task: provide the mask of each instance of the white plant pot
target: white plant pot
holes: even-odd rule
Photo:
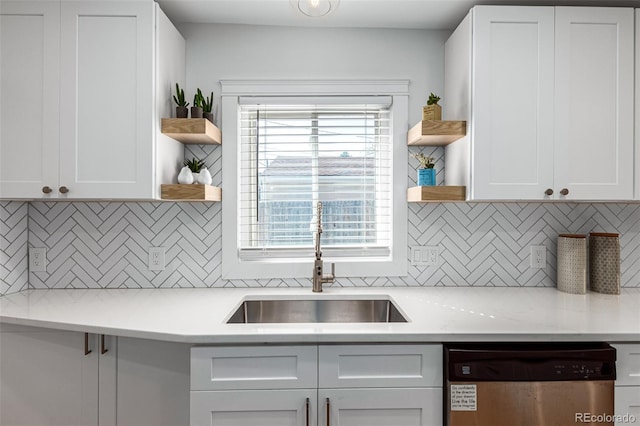
[[[179,184],[192,184],[194,181],[194,177],[189,167],[186,166],[181,169],[177,179]]]
[[[203,167],[198,175],[196,180],[199,184],[210,185],[211,185],[212,181],[212,177],[210,173],[206,167]]]

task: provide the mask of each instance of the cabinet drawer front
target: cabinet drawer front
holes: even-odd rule
[[[442,345],[342,345],[338,346],[319,346],[319,388],[372,387],[403,387],[442,386]]]
[[[249,347],[194,347],[191,351],[191,390],[257,389],[294,388],[317,388],[317,346]]]
[[[616,386],[640,386],[640,344],[615,344],[614,346],[617,352],[616,370],[617,374]]]
[[[319,389],[318,394],[318,408],[319,418],[318,425],[363,426],[439,426],[443,425],[442,416],[442,388],[390,388],[388,389]]]
[[[209,425],[224,426],[300,426],[304,425],[315,426],[317,414],[316,405],[317,389],[297,389],[291,390],[197,391],[191,392],[190,405],[190,425],[195,426]]]
[[[619,416],[615,425],[624,425],[633,424],[640,419],[640,387],[636,386],[616,386],[615,389],[615,404],[614,404],[616,416]]]

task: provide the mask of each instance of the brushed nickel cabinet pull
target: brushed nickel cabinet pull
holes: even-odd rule
[[[62,186],[59,188],[59,192],[63,194],[65,194],[69,192],[69,190],[66,186]]]
[[[306,426],[309,426],[310,413],[310,409],[309,404],[310,406],[310,402],[309,398],[306,398],[306,402],[305,406],[306,412]]]
[[[549,196],[553,195],[553,191],[554,192],[551,188],[549,188],[545,191],[545,195]]]
[[[42,192],[45,194],[48,194],[52,192],[52,190],[49,186],[45,186],[42,188]]]
[[[86,333],[84,335],[84,354],[85,356],[91,353],[92,352],[89,348],[89,335],[90,334]]]
[[[326,401],[326,426],[330,426],[330,400],[327,396]]]
[[[560,192],[561,195],[565,196],[569,194],[569,190],[567,188],[563,188]]]
[[[108,349],[106,349],[105,342],[105,335],[103,334],[101,334],[101,341],[100,345],[101,349],[100,351],[103,356],[106,352],[108,352]]]

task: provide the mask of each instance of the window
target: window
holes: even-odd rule
[[[337,276],[404,275],[406,271],[406,117],[402,126],[405,130],[401,140],[404,156],[399,160],[394,152],[394,141],[401,132],[393,131],[399,117],[406,116],[406,96],[383,95],[303,93],[293,97],[290,90],[284,90],[284,96],[273,95],[269,89],[269,96],[226,95],[223,82],[223,205],[223,278],[266,278],[311,277],[317,202],[322,201],[322,251],[324,260],[336,262]],[[398,174],[400,178],[402,204],[398,205]],[[231,127],[235,129],[233,136],[226,130]]]
[[[370,103],[357,103],[363,100],[346,97],[341,99],[319,98],[312,105],[308,99],[290,105],[276,103],[281,100],[289,104],[293,99],[267,98],[259,104],[252,98],[241,98],[240,179],[240,257],[244,259],[264,258],[267,253],[271,257],[310,257],[313,253],[317,201],[322,201],[322,248],[325,256],[380,256],[389,254],[391,229],[391,177],[391,149],[389,133],[389,117],[390,97],[385,97],[386,104],[373,104],[378,98],[365,99]]]

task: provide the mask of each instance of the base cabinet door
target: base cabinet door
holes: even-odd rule
[[[633,424],[640,421],[640,386],[615,386],[615,400],[614,404],[616,417],[615,422],[616,425],[620,425]]]
[[[313,389],[296,389],[292,390],[248,390],[226,391],[191,391],[191,426],[248,426],[252,425],[267,426],[316,426],[317,413],[316,404],[317,391]]]
[[[85,355],[85,334],[80,332],[61,331],[27,327],[8,326],[0,323],[0,424],[4,426],[62,425],[69,426],[89,426],[98,424],[98,372],[99,352],[95,345],[97,340],[95,335],[89,335],[89,348],[94,349]]]
[[[379,389],[320,389],[318,394],[319,418],[318,425],[323,426],[442,426],[442,388],[381,388]]]
[[[100,398],[99,421],[101,426],[139,426],[143,425],[164,426],[189,425],[189,367],[190,345],[179,343],[121,337],[106,336],[105,348],[109,351],[102,355],[100,369]],[[104,362],[110,354],[117,362],[108,363]]]

